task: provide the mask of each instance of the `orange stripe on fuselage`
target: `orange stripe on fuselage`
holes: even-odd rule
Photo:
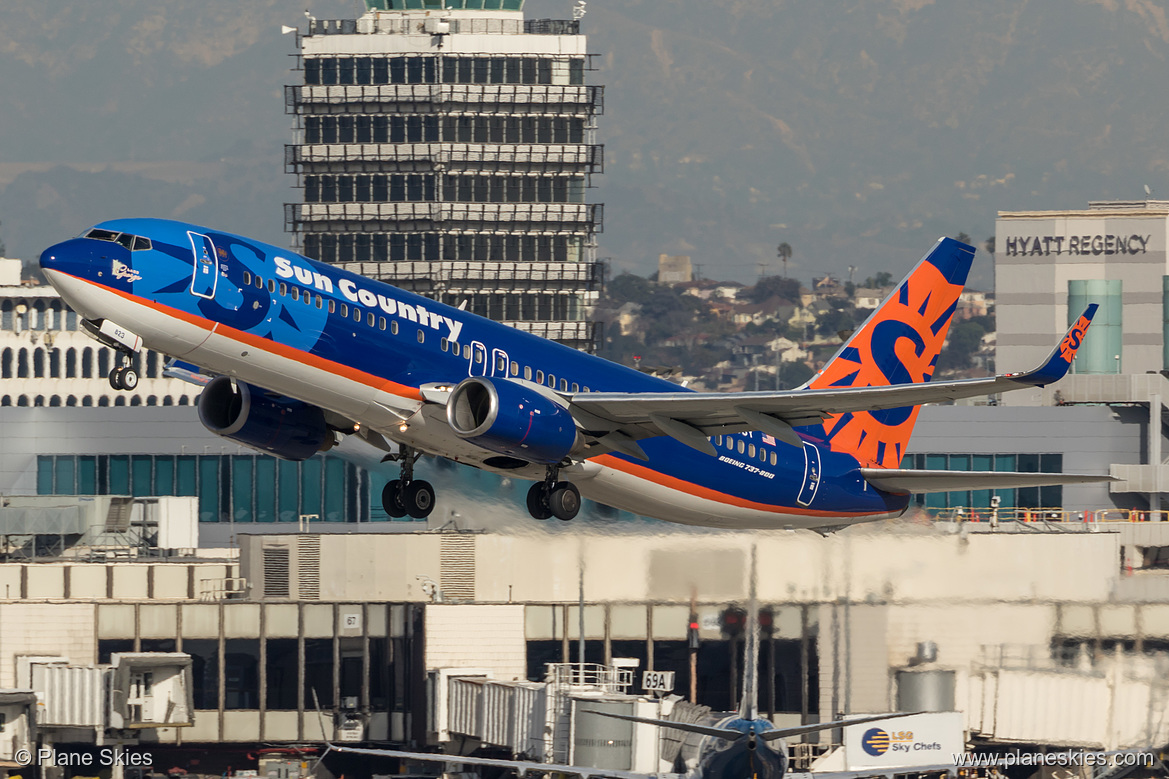
[[[779,514],[790,514],[810,516],[834,516],[849,517],[873,515],[881,512],[856,512],[824,511],[760,503],[722,492],[658,472],[647,466],[631,463],[608,453],[588,459],[599,464],[689,495],[727,505]]]
[[[423,397],[418,388],[400,384],[296,348],[234,328],[230,326],[103,285],[99,283],[73,276],[84,283],[93,285],[113,293],[131,302],[144,305],[162,314],[176,318],[205,330],[210,334],[221,334],[258,349],[326,371],[374,388],[407,398],[422,401]]]

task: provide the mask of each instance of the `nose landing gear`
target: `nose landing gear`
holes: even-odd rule
[[[111,370],[108,376],[109,383],[114,390],[123,390],[132,391],[138,386],[139,376],[132,366],[132,359],[130,354],[119,350],[118,359],[120,365]]]
[[[537,520],[545,520],[553,516],[564,521],[572,520],[578,513],[581,506],[580,491],[570,482],[558,480],[558,466],[548,466],[545,481],[533,484],[527,495],[526,504],[530,515]]]
[[[433,511],[435,500],[435,493],[431,484],[424,480],[413,480],[413,466],[420,455],[414,448],[406,445],[399,445],[399,454],[386,457],[391,461],[396,460],[401,462],[401,477],[387,483],[382,492],[382,501],[384,510],[391,518],[400,518],[407,515],[419,519],[425,518]]]

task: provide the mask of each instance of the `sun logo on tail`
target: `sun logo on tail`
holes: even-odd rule
[[[933,375],[973,254],[970,248],[953,241],[944,240],[898,287],[809,384],[810,390],[843,387],[872,387],[927,382]],[[918,412],[918,406],[909,406],[833,415],[822,424],[832,450],[852,454],[864,465],[892,468],[899,466],[909,441]]]

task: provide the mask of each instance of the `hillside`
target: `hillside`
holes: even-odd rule
[[[941,234],[970,233],[979,243],[993,232],[994,213],[1001,209],[1080,207],[1092,199],[1137,198],[1145,185],[1169,194],[1169,153],[1164,142],[1169,86],[1163,76],[1169,49],[1169,20],[1162,5],[1146,0],[989,0],[979,3],[935,3],[924,0],[817,0],[595,0],[583,22],[600,69],[589,77],[607,88],[597,140],[606,145],[606,168],[590,198],[607,204],[601,251],[618,268],[648,273],[659,252],[691,254],[707,276],[753,280],[760,260],[776,273],[775,245],[792,244],[791,274],[903,271]],[[140,1],[60,7],[14,0],[0,8],[0,218],[10,254],[32,256],[46,243],[113,214],[179,215],[283,243],[280,205],[292,196],[281,163],[281,146],[291,136],[281,94],[294,42],[278,33],[280,24],[303,21],[303,7],[276,0],[159,5]],[[529,0],[529,16],[569,16],[568,0]],[[311,5],[320,18],[352,15],[358,3],[332,0]],[[972,282],[990,284],[989,261],[981,256]]]

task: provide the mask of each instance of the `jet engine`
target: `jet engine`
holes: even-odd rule
[[[198,400],[198,412],[201,421],[207,429],[228,439],[288,460],[304,460],[333,446],[333,435],[326,423],[323,410],[301,401],[271,393],[261,388],[221,376],[208,383]]]
[[[543,395],[519,383],[499,378],[472,377],[462,381],[450,394],[447,404],[447,420],[454,432],[460,437],[486,449],[539,464],[557,464],[572,451],[577,439],[576,423],[566,409]]]

